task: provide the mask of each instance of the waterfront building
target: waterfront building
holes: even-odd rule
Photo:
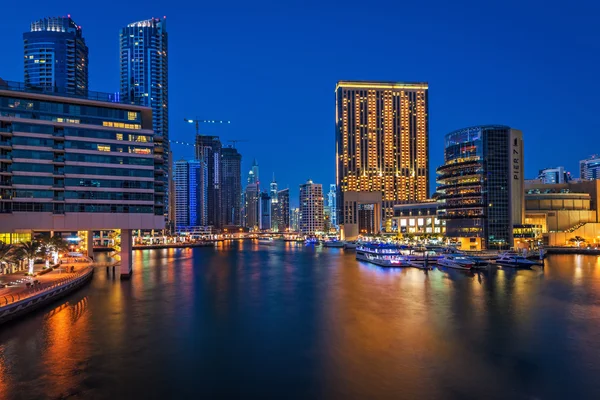
[[[152,124],[155,134],[162,137],[163,149],[162,153],[164,174],[161,178],[168,189],[164,197],[164,206],[165,216],[170,222],[175,217],[168,212],[173,209],[169,205],[169,197],[173,195],[172,162],[169,140],[168,109],[169,111],[168,90],[168,38],[166,28],[166,19],[153,18],[128,24],[128,25],[120,30],[120,95],[123,102],[152,108]]]
[[[221,142],[218,136],[197,135],[195,147],[196,155],[196,159],[206,162],[208,173],[207,213],[208,217],[207,224],[218,229],[222,227],[221,218],[222,192],[221,188],[222,166],[221,152],[222,148]]]
[[[438,218],[437,214],[438,208],[438,202],[434,200],[424,202],[398,205],[394,206],[394,228],[400,235],[410,235],[421,236],[425,235],[440,236],[445,236],[446,221]]]
[[[564,183],[569,181],[569,173],[565,172],[564,167],[560,166],[559,167],[547,168],[540,170],[538,176],[538,181],[544,184]]]
[[[152,109],[142,106],[114,102],[110,95],[88,91],[88,97],[64,97],[51,90],[46,92],[30,88],[22,83],[0,81],[0,237],[9,242],[33,231],[80,232],[88,238],[87,249],[92,249],[93,231],[121,229],[121,275],[128,276],[131,272],[132,229],[164,229],[164,199],[165,195],[162,136],[153,134],[152,125]]]
[[[530,182],[525,184],[525,225],[538,229],[533,237],[542,240],[545,245],[556,246],[563,246],[569,244],[569,240],[577,236],[584,238],[590,243],[599,243],[600,235],[600,180],[584,180],[576,182],[567,182],[559,184],[544,184],[540,182]]]
[[[462,249],[505,249],[513,246],[513,227],[523,223],[524,209],[523,172],[524,174],[522,132],[506,126],[496,125],[487,125],[461,129],[447,134],[445,138],[445,164],[437,169],[439,199],[443,200],[438,217],[446,220],[446,235],[460,243]]]
[[[336,204],[337,188],[335,184],[330,184],[330,190],[327,196],[327,207],[329,208],[330,218],[331,227],[337,229],[338,229],[337,220],[337,206]]]
[[[288,188],[281,190],[277,191],[277,202],[272,204],[272,230],[278,232],[285,232],[289,230],[290,226],[290,212],[289,193],[289,189]]]
[[[86,96],[89,88],[88,79],[89,52],[82,33],[82,29],[69,17],[50,17],[31,22],[30,31],[23,34],[24,48],[24,83],[29,88],[36,88],[46,92],[52,91],[68,95]]]
[[[251,230],[257,230],[259,227],[259,190],[258,183],[252,183],[247,185],[244,198],[245,198],[244,208],[245,212],[245,227]]]
[[[229,146],[222,148],[221,153],[222,174],[221,179],[221,214],[222,212],[221,221],[223,226],[241,226],[241,197],[242,193],[241,180],[241,164],[242,156],[235,148]]]
[[[175,163],[175,197],[174,201],[176,209],[175,214],[175,227],[177,232],[189,231],[191,227],[198,227],[206,225],[207,218],[206,197],[207,169],[205,164],[198,160],[180,160]]]
[[[299,232],[300,211],[300,207],[297,207],[292,209],[290,217],[290,223],[292,231],[297,232]]]
[[[271,198],[267,192],[261,192],[259,198],[259,230],[264,231],[271,230]]]
[[[299,230],[302,234],[309,235],[314,235],[323,232],[324,226],[323,198],[322,185],[314,183],[312,180],[308,180],[305,184],[300,185],[300,189],[299,202],[300,206],[299,223]]]
[[[579,161],[580,169],[580,180],[595,180],[600,178],[600,156],[594,155],[589,158]]]
[[[394,205],[425,200],[429,195],[428,135],[428,83],[341,81],[336,85],[336,143],[337,223],[343,226],[342,237],[354,240],[362,229],[359,225],[357,212],[360,204],[372,204],[375,214],[375,230],[379,232],[381,219],[385,230],[391,230]]]

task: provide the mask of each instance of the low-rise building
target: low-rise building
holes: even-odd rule
[[[446,231],[446,221],[437,218],[438,205],[437,201],[431,201],[408,204],[394,205],[394,216],[393,229],[402,235],[411,234],[418,236],[426,234],[444,236]]]

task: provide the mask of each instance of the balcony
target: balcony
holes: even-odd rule
[[[5,140],[0,140],[0,147],[11,147],[12,145],[12,141],[9,139]]]
[[[0,133],[11,133],[13,132],[12,127],[13,126],[8,126],[6,127],[0,127]]]
[[[64,143],[55,143],[53,147],[53,150],[57,152],[64,152],[65,150],[65,148]]]
[[[0,162],[7,162],[12,163],[12,156],[9,154],[0,154]]]
[[[65,158],[61,156],[59,157],[55,157],[52,161],[53,163],[58,164],[64,164],[65,162]]]

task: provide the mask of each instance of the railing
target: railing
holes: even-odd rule
[[[17,302],[31,298],[40,294],[49,292],[59,287],[68,285],[86,277],[93,272],[93,267],[88,267],[76,273],[69,273],[66,277],[56,281],[40,284],[33,285],[20,292],[14,294],[10,294],[0,297],[0,312],[3,307],[13,304]]]
[[[7,90],[21,92],[42,94],[74,98],[93,100],[116,103],[127,104],[131,102],[120,99],[119,93],[107,93],[91,91],[86,91],[85,94],[78,94],[70,93],[67,88],[61,87],[42,87],[31,85],[27,85],[23,82],[7,81],[0,81],[0,90]]]

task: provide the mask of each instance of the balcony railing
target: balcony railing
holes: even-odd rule
[[[43,87],[31,85],[27,85],[23,82],[7,81],[0,81],[0,90],[5,90],[19,92],[40,94],[74,98],[92,100],[115,103],[127,104],[131,102],[121,100],[119,93],[107,93],[91,91],[86,91],[85,94],[75,94],[63,87]]]

